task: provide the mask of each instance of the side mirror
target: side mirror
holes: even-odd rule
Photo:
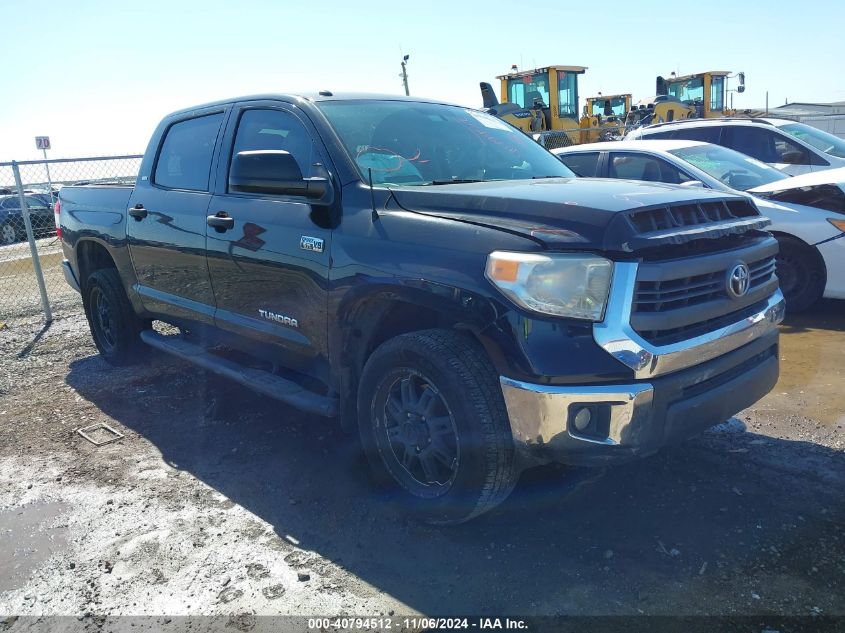
[[[240,152],[234,156],[230,170],[229,183],[229,191],[245,193],[262,193],[276,195],[302,196],[314,200],[325,198],[330,191],[330,184],[328,178],[303,178],[301,171],[295,159],[289,152],[281,150],[258,150]]]
[[[687,187],[698,187],[705,188],[704,183],[698,180],[689,180],[681,183],[680,182],[680,186]]]
[[[668,89],[666,85],[666,80],[661,76],[656,77],[656,95],[660,96],[668,94]]]

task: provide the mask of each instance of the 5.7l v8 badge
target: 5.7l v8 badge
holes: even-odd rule
[[[300,247],[302,250],[311,251],[319,253],[322,253],[324,249],[324,240],[320,238],[305,236],[301,236],[300,243]]]

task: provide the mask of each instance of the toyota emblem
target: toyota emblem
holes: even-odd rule
[[[733,298],[739,298],[745,295],[748,291],[750,283],[750,273],[748,267],[745,263],[739,263],[732,268],[729,273],[727,279],[727,290],[729,295]]]

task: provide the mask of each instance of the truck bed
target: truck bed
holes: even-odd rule
[[[66,186],[61,189],[60,196],[62,208],[61,214],[72,224],[79,223],[83,225],[109,226],[120,223],[124,218],[131,194],[134,188],[133,184],[98,184],[94,185],[80,185]]]

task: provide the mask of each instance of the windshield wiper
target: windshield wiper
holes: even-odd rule
[[[462,179],[456,178],[449,180],[434,180],[427,184],[434,185],[463,184],[470,183],[486,182],[490,180],[486,179]]]

